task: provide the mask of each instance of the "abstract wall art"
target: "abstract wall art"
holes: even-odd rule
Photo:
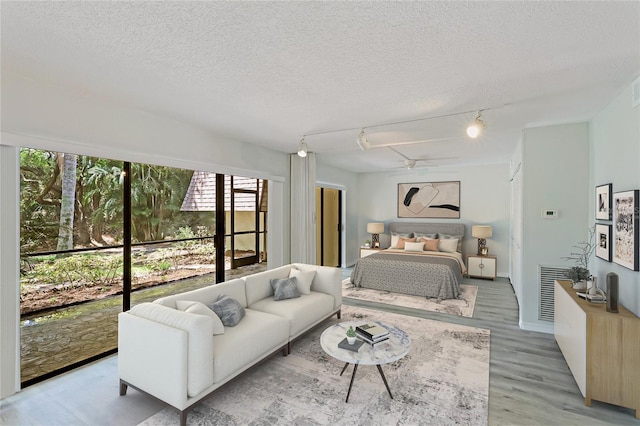
[[[443,218],[460,219],[460,181],[447,181],[442,182],[402,183],[398,184],[398,218]]]

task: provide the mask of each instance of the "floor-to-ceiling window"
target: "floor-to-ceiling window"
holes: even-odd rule
[[[24,148],[21,152],[21,180],[20,203],[21,225],[21,381],[25,386],[114,351],[117,345],[117,314],[135,304],[162,296],[216,283],[216,247],[224,247],[226,231],[216,236],[216,208],[188,208],[192,202],[211,196],[210,190],[196,200],[191,190],[197,177],[205,173],[182,169]],[[246,251],[246,244],[236,244],[238,250],[260,253],[266,231],[261,221],[252,244]],[[255,182],[256,190],[263,188],[264,180],[238,178]],[[234,255],[231,250],[229,264]]]

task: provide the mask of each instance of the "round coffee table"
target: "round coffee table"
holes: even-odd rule
[[[409,352],[411,344],[410,339],[406,332],[394,326],[378,321],[348,321],[335,324],[324,331],[321,336],[320,341],[322,349],[329,355],[346,363],[340,374],[342,376],[349,364],[354,364],[353,370],[345,403],[348,402],[349,397],[358,366],[359,364],[368,365],[376,365],[388,392],[392,400],[393,397],[382,369],[381,365],[393,362],[402,358]],[[383,327],[389,331],[390,335],[389,339],[373,346],[365,342],[357,353],[347,349],[338,348],[338,344],[346,337],[346,332],[350,326],[354,327],[371,322]]]

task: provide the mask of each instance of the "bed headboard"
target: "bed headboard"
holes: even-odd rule
[[[434,233],[456,235],[461,235],[465,236],[465,224],[461,223],[436,223],[414,222],[391,222],[389,225],[389,233],[408,233],[412,232],[425,233]],[[462,246],[463,258],[466,257],[465,252],[464,241],[463,239]]]
[[[389,231],[392,233],[407,233],[411,232],[428,233],[441,233],[453,235],[465,235],[465,224],[461,223],[435,223],[415,222],[417,223],[409,222],[391,222],[389,225]]]

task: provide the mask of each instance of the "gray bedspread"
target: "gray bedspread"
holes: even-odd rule
[[[438,256],[401,254],[393,253],[376,253],[358,260],[352,272],[350,279],[354,286],[440,299],[438,300],[458,298],[460,294],[460,283],[463,278],[459,263],[456,259]]]

